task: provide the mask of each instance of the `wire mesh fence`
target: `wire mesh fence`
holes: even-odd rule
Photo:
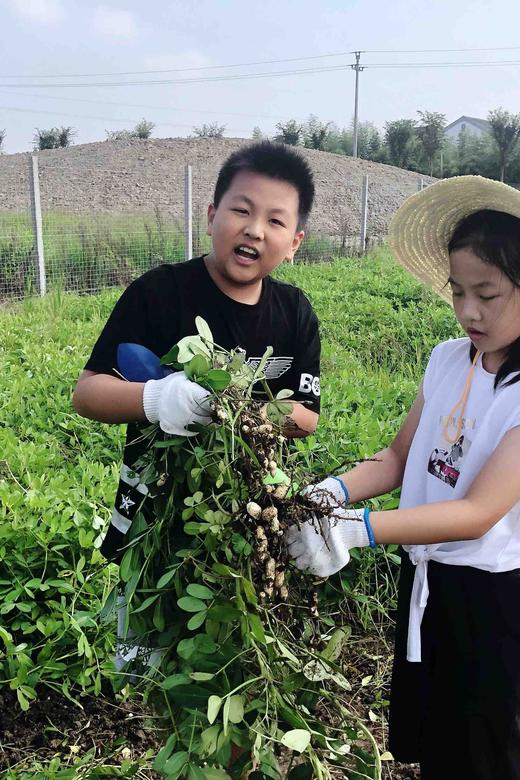
[[[55,289],[88,293],[114,286],[124,286],[147,270],[165,262],[176,262],[208,252],[211,244],[207,231],[207,208],[211,201],[220,163],[216,158],[212,169],[207,159],[188,166],[189,158],[171,174],[165,187],[150,155],[106,159],[102,153],[89,158],[87,174],[81,147],[67,149],[67,157],[57,154],[0,156],[0,299],[18,298]],[[326,180],[317,180],[316,204],[295,262],[317,262],[347,255],[363,253],[385,239],[390,216],[406,198],[425,185],[422,179],[410,175],[407,181],[385,182],[380,177],[357,174],[347,176],[340,170],[331,169]]]

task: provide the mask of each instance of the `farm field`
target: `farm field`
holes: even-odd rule
[[[124,427],[102,425],[79,418],[71,407],[71,391],[93,344],[119,293],[115,289],[91,297],[53,292],[44,299],[29,298],[0,309],[0,537],[0,776],[10,780],[122,777],[152,778],[164,776],[151,768],[162,741],[153,717],[141,695],[132,694],[129,685],[113,693],[111,655],[114,644],[114,615],[103,606],[117,579],[117,567],[107,564],[98,551],[100,533],[108,521],[119,470]],[[412,400],[431,349],[437,342],[460,334],[450,309],[396,266],[385,249],[367,257],[279,268],[278,276],[305,289],[321,321],[323,350],[322,373],[322,412],[317,433],[294,444],[317,477],[341,470],[344,463],[366,457],[390,441]],[[398,557],[395,549],[355,552],[350,566],[328,586],[337,592],[335,625],[349,625],[352,631],[339,661],[350,684],[349,706],[371,732],[383,755],[386,749],[386,718]],[[413,771],[384,760],[382,778],[415,778]],[[374,506],[394,507],[397,495],[375,500]],[[376,776],[353,772],[352,778]]]

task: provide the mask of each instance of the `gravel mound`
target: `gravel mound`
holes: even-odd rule
[[[74,214],[99,213],[125,214],[132,213],[162,214],[181,222],[184,214],[184,181],[186,164],[192,165],[194,221],[203,222],[219,168],[228,155],[248,141],[244,139],[172,138],[84,144],[63,149],[38,152],[42,210]],[[385,236],[390,216],[404,199],[417,191],[421,178],[418,174],[391,166],[310,149],[300,149],[301,153],[308,159],[315,176],[317,194],[309,228],[312,233],[335,237],[359,234],[362,182],[364,174],[369,177],[369,199],[368,234],[372,237]],[[16,212],[25,211],[29,208],[29,179],[30,153],[0,156],[0,211]],[[422,177],[425,184],[434,181],[428,177]]]

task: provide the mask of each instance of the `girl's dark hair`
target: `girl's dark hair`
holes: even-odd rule
[[[219,172],[215,188],[213,204],[217,207],[225,193],[230,187],[235,176],[242,171],[247,171],[259,174],[291,184],[298,191],[299,199],[298,228],[303,227],[308,217],[312,207],[314,196],[314,188],[313,177],[310,167],[302,155],[283,144],[266,141],[262,141],[241,148],[232,154],[224,163]]]
[[[520,288],[520,219],[507,213],[491,210],[481,210],[463,219],[457,226],[448,245],[448,252],[464,249],[469,249],[484,262],[495,266],[507,276],[516,288]],[[495,380],[495,389],[510,373],[520,371],[520,338],[510,345],[505,359],[497,372]],[[520,374],[507,381],[504,386],[514,384],[520,380]],[[473,360],[477,350],[472,344],[469,357]]]

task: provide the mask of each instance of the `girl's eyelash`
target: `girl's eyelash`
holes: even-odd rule
[[[494,299],[498,297],[498,295],[495,295],[491,296],[479,296],[481,300],[485,301],[489,301]],[[456,292],[452,290],[452,296],[455,297],[462,297],[462,293],[458,292]]]

